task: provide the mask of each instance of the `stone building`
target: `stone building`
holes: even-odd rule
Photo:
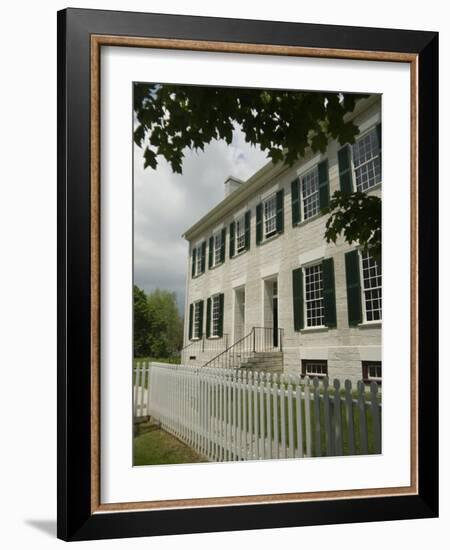
[[[358,102],[354,111],[348,118],[353,119],[360,131],[355,144],[342,146],[331,139],[324,154],[309,152],[293,166],[269,163],[244,182],[230,176],[225,183],[225,198],[184,233],[189,245],[183,360],[185,364],[259,368],[353,380],[381,380],[381,267],[367,254],[340,238],[336,244],[325,242],[324,235],[327,216],[321,213],[335,191],[361,191],[381,197],[381,100],[379,96],[371,96]]]

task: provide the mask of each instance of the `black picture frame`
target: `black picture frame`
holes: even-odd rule
[[[438,153],[438,33],[432,32],[186,16],[79,9],[58,11],[58,519],[57,536],[65,540],[80,540],[268,528],[437,517],[438,511]],[[238,505],[93,513],[91,500],[93,479],[91,445],[91,362],[92,352],[91,327],[91,212],[90,85],[91,35],[126,36],[335,49],[350,51],[397,52],[417,55],[418,201],[418,365],[418,490],[416,495]]]

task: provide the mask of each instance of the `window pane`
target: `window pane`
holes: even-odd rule
[[[214,336],[218,336],[219,332],[219,326],[220,306],[220,302],[218,294],[217,296],[212,297],[212,314],[211,319],[212,323],[211,330],[211,335]]]
[[[201,273],[202,259],[202,246],[201,244],[196,247],[196,258],[195,271],[195,275],[199,275]]]
[[[238,253],[244,250],[245,248],[245,223],[244,218],[240,218],[240,219],[236,221],[236,253]]]
[[[222,242],[221,236],[221,232],[219,232],[214,235],[214,265],[216,265],[220,263],[221,259],[221,240]]]
[[[305,220],[313,216],[319,212],[319,198],[318,175],[318,170],[316,168],[302,177],[302,190],[303,210],[304,218]]]
[[[381,381],[382,377],[382,363],[379,361],[367,362],[363,362],[363,367],[365,367],[366,371],[366,379],[369,380]]]
[[[264,232],[265,238],[276,232],[276,195],[272,195],[271,197],[264,202]]]
[[[322,264],[317,265],[305,268],[305,293],[306,315],[307,327],[324,326],[323,284],[322,269]]]
[[[382,319],[382,281],[381,268],[368,252],[361,253],[362,263],[363,285],[364,303],[366,318],[367,321],[376,321]]]
[[[194,302],[194,327],[193,334],[194,338],[199,338],[200,330],[200,302],[196,302],[195,304]]]
[[[352,147],[356,184],[357,190],[363,192],[381,182],[381,159],[380,159],[376,129],[375,128],[357,141]]]
[[[327,367],[327,361],[309,360],[302,360],[302,374],[306,376],[319,377],[323,377],[328,375]]]

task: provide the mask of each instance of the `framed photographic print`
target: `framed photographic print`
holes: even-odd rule
[[[437,273],[437,117],[438,35],[431,32],[69,9],[58,13],[58,188],[59,192],[58,537],[74,540],[432,517],[438,514]]]

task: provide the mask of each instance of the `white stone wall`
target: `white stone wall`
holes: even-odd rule
[[[246,299],[245,334],[254,326],[268,326],[264,322],[264,281],[274,276],[278,277],[278,303],[279,327],[284,329],[283,347],[285,371],[300,372],[302,359],[327,359],[329,377],[348,378],[354,381],[362,378],[361,360],[381,360],[381,326],[348,327],[347,304],[344,254],[356,247],[346,244],[342,238],[335,244],[327,244],[323,238],[327,216],[318,216],[292,228],[291,203],[291,180],[315,166],[320,161],[327,158],[329,165],[330,197],[339,187],[339,178],[337,152],[341,145],[331,142],[326,154],[311,155],[291,168],[287,168],[277,179],[266,184],[248,201],[239,205],[235,212],[251,209],[251,250],[233,258],[229,259],[229,225],[235,215],[227,215],[220,223],[210,227],[190,243],[190,248],[204,238],[208,241],[212,232],[224,223],[227,228],[226,258],[224,264],[209,270],[207,249],[205,273],[195,278],[191,278],[191,262],[189,266],[187,288],[185,334],[185,346],[188,342],[189,304],[199,299],[205,299],[218,292],[224,292],[224,320],[223,331],[229,335],[229,342],[233,342],[234,332],[234,290],[245,285]],[[307,329],[295,333],[293,326],[292,271],[306,263],[329,257],[334,257],[337,322],[337,329]],[[260,245],[256,245],[256,220],[255,207],[265,196],[284,187],[284,233]],[[380,104],[376,103],[355,119],[362,132],[380,121]],[[197,356],[196,363],[211,359],[209,352],[203,357]],[[369,191],[381,197],[381,185]],[[203,319],[206,323],[206,308]]]

